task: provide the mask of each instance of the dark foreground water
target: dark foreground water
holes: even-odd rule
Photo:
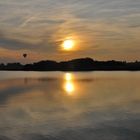
[[[0,140],[140,140],[140,72],[105,72],[73,73],[51,72],[0,72]]]

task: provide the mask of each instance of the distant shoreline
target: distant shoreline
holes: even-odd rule
[[[30,64],[26,64],[24,65],[20,63],[14,63],[0,64],[0,71],[41,71],[39,72],[48,71],[59,71],[66,72],[64,71],[77,72],[100,71],[140,71],[140,61],[133,62],[119,61],[112,60],[108,61],[100,61],[94,60],[91,58],[78,58],[80,59],[75,59],[68,61],[57,62],[52,60],[41,61]]]

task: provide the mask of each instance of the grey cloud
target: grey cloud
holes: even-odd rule
[[[56,46],[58,46],[58,43],[61,43],[59,42],[56,42],[51,39],[51,33],[47,32],[43,34],[41,34],[43,35],[39,37],[42,39],[38,42],[31,42],[24,40],[13,37],[12,39],[11,35],[9,38],[9,36],[4,34],[1,32],[0,33],[0,46],[1,48],[5,48],[11,50],[30,50],[42,52],[47,51],[47,52],[51,52],[56,51]],[[17,34],[17,36],[19,35],[21,34]]]
[[[0,38],[0,46],[4,48],[10,49],[21,50],[19,49],[24,49],[30,47],[30,48],[33,47],[33,44],[27,43],[17,39],[12,38],[14,39],[7,37],[1,33]]]
[[[128,27],[133,28],[140,28],[140,24],[136,24],[132,25],[128,25]]]

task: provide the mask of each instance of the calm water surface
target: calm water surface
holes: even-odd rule
[[[52,72],[0,72],[0,140],[140,140],[140,72],[96,72],[74,73]]]

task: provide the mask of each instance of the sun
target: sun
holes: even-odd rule
[[[62,45],[63,49],[67,51],[68,51],[72,50],[75,44],[74,40],[70,39],[66,40],[65,40]]]

